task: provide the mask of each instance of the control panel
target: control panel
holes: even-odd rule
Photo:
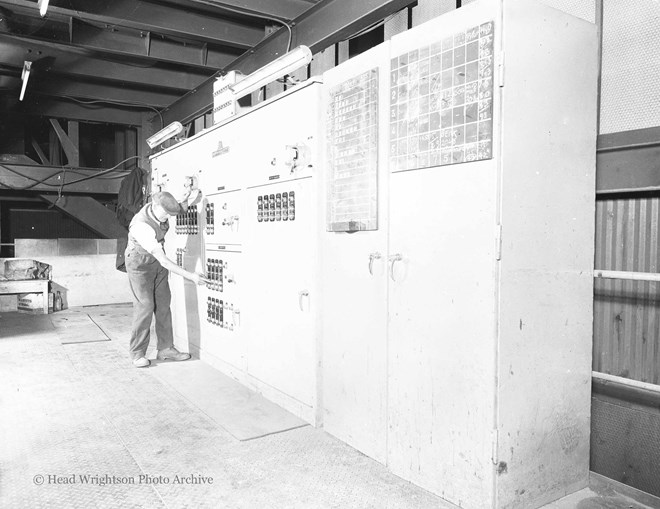
[[[209,289],[221,292],[223,291],[224,275],[224,270],[226,266],[226,262],[224,262],[220,259],[207,258],[206,268],[206,276],[209,281],[206,285]]]
[[[228,331],[233,331],[240,324],[239,320],[240,312],[234,305],[234,304],[217,297],[209,297],[207,299],[207,320],[210,324],[224,329]]]
[[[290,221],[295,221],[295,191],[275,193],[260,195],[257,198],[257,222],[263,222]]]
[[[208,245],[223,244],[234,245],[241,244],[240,227],[243,205],[242,191],[227,191],[229,192],[215,194],[206,196],[204,203],[200,206],[204,209],[204,222],[202,229],[204,236],[204,242]]]
[[[199,230],[197,205],[189,206],[187,212],[176,215],[176,221],[175,232],[178,234],[188,235],[197,234]]]
[[[223,300],[213,297],[208,296],[207,301],[207,321],[213,325],[223,327],[224,323],[224,305]]]
[[[314,82],[281,95],[268,103],[202,132],[153,157],[151,167],[158,167],[152,183],[180,198],[188,191],[188,211],[170,219],[170,230],[166,238],[167,251],[180,267],[206,275],[206,284],[192,286],[189,282],[175,275],[170,278],[176,344],[188,348],[194,344],[204,359],[237,377],[249,376],[263,390],[288,409],[310,422],[315,422],[316,312],[315,273],[318,214],[321,208],[319,173],[313,164],[318,154],[320,137],[319,118],[321,84]],[[279,129],[271,130],[276,121]]]
[[[205,208],[206,212],[205,231],[206,235],[212,235],[215,231],[215,204],[212,202],[207,202]]]

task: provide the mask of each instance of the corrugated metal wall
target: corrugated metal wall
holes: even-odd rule
[[[594,302],[594,347],[593,370],[655,384],[660,383],[660,283],[597,279],[595,283]],[[660,197],[603,198],[597,202],[595,269],[649,272],[657,272],[660,265],[659,233],[660,217]]]

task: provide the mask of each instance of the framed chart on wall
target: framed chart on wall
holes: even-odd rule
[[[378,228],[378,184],[377,179],[378,157],[378,68],[374,68],[338,84],[329,91],[329,101],[327,111],[327,159],[328,163],[327,210],[326,230],[331,231],[355,231],[374,230]]]
[[[436,42],[395,56],[391,60],[390,83],[390,170],[397,171],[455,164],[492,158],[493,130],[493,22],[489,21],[462,31],[447,35]]]

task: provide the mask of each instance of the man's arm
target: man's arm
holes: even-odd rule
[[[140,246],[154,256],[164,268],[193,282],[198,285],[206,283],[207,281],[203,274],[199,274],[187,271],[169,259],[167,257],[162,246],[156,239],[155,233],[151,227],[145,224],[139,223],[131,226],[130,231]]]
[[[168,258],[163,250],[162,246],[159,246],[151,251],[151,254],[156,258],[163,268],[169,271],[193,282],[198,285],[204,285],[207,281],[206,277],[202,274],[187,271]]]

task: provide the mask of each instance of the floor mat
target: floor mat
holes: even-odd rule
[[[70,344],[85,343],[103,341],[108,341],[111,339],[105,333],[85,311],[74,309],[50,315],[51,321],[62,345]]]
[[[183,362],[158,362],[149,369],[161,380],[174,388],[183,396],[238,440],[245,441],[305,426],[307,423],[277,405],[199,360],[192,360]]]

